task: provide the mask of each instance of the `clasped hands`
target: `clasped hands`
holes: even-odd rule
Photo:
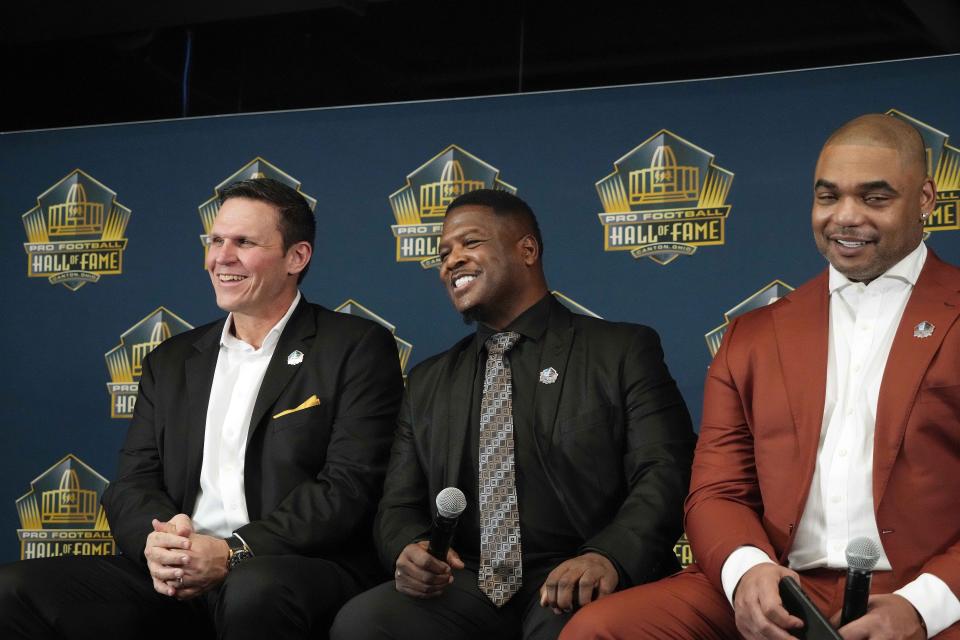
[[[599,553],[589,552],[563,562],[550,572],[540,589],[540,605],[551,609],[557,614],[566,613],[613,592],[618,584],[618,573],[609,559]],[[445,563],[428,554],[428,542],[420,541],[406,546],[397,559],[395,571],[395,587],[399,592],[418,598],[434,598],[440,596],[446,587],[453,582],[452,569],[464,569],[464,564],[455,550],[449,549]]]
[[[746,640],[792,640],[787,630],[802,628],[804,622],[786,612],[779,595],[779,582],[782,577],[790,576],[800,583],[799,574],[785,567],[770,563],[764,563],[755,566],[744,574],[734,591],[734,609],[737,628]],[[862,617],[840,628],[838,632],[844,640],[919,640],[927,638],[918,613],[906,599],[896,594],[878,594],[869,596],[867,613]],[[840,623],[841,612],[837,611],[830,618],[830,623],[835,627]]]
[[[229,548],[225,540],[195,532],[191,518],[184,514],[178,514],[166,522],[152,521],[153,531],[147,537],[144,553],[155,590],[159,593],[182,600],[193,598],[216,586],[226,577]]]

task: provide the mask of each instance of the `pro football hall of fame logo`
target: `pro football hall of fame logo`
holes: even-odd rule
[[[667,265],[681,255],[692,255],[699,247],[725,244],[725,222],[731,208],[726,202],[733,180],[733,173],[714,164],[714,155],[663,128],[614,163],[614,172],[597,182],[596,187],[604,209],[603,213],[598,214],[604,229],[604,251],[629,251],[635,259],[648,258],[661,265]]]
[[[28,277],[45,277],[52,284],[61,284],[74,292],[88,283],[96,283],[102,275],[122,274],[122,256],[128,242],[124,235],[132,211],[116,201],[116,193],[80,169],[76,169],[37,197],[37,206],[21,216],[28,240],[24,245],[28,260]]]
[[[111,400],[111,418],[132,418],[144,358],[162,342],[168,338],[193,328],[191,325],[161,305],[122,334],[118,345],[105,354],[106,363],[112,380],[106,384]]]
[[[715,356],[720,347],[723,338],[731,321],[737,317],[755,309],[771,304],[795,289],[778,279],[771,282],[741,302],[724,313],[724,323],[705,334],[707,346],[712,356]]]
[[[110,533],[108,522],[100,500],[109,483],[105,478],[72,454],[68,454],[32,481],[28,492],[16,501],[21,527],[17,532],[20,543],[20,559],[28,559],[67,555],[115,555],[115,543]]]
[[[411,343],[397,336],[395,326],[380,316],[361,304],[352,299],[348,299],[336,308],[334,311],[364,318],[375,322],[389,330],[394,336],[397,346],[401,369],[404,379],[406,376],[413,348]]]
[[[265,178],[270,178],[283,183],[298,191],[307,201],[312,211],[316,208],[317,200],[302,191],[300,182],[285,172],[269,162],[258,156],[246,164],[233,174],[218,184],[214,189],[214,195],[198,207],[204,233],[199,237],[204,248],[204,258],[208,245],[208,235],[218,212],[221,190],[233,183],[243,180]]]
[[[438,243],[447,206],[461,194],[484,188],[502,190],[515,195],[517,189],[499,179],[499,170],[454,144],[452,144],[407,176],[406,185],[388,197],[397,223],[390,227],[396,239],[396,262],[417,262],[425,269],[439,266]]]
[[[925,239],[933,232],[960,230],[960,218],[958,218],[958,203],[960,203],[960,149],[948,144],[949,135],[896,109],[891,109],[887,113],[912,125],[920,132],[925,144],[928,175],[933,178],[937,189],[937,201],[935,207],[925,222]]]

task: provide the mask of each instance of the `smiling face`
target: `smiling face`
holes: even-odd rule
[[[286,312],[296,295],[298,274],[309,261],[310,253],[308,243],[296,243],[284,252],[282,236],[278,226],[279,212],[276,206],[259,200],[237,197],[228,199],[221,206],[209,234],[210,241],[206,262],[219,307],[234,313],[238,322],[246,318],[275,323]]]
[[[489,207],[478,205],[465,205],[447,212],[439,245],[440,266],[439,275],[456,309],[468,320],[474,319],[500,330],[545,294],[546,289],[539,263],[539,248],[533,238],[510,216],[498,215]]]
[[[906,161],[897,149],[869,144],[828,143],[823,149],[816,167],[812,216],[812,226],[817,247],[835,269],[851,280],[868,282],[878,277],[916,248],[921,240],[923,229],[922,216],[929,215],[936,198],[933,182],[926,178],[915,162]]]

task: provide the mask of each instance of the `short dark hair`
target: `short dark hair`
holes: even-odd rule
[[[509,192],[495,189],[478,189],[461,195],[447,206],[446,215],[458,207],[469,205],[489,207],[496,215],[509,217],[521,223],[532,234],[538,245],[540,258],[542,262],[544,247],[541,233],[537,219],[532,209],[524,200]]]
[[[244,198],[261,201],[276,206],[279,212],[278,227],[282,237],[284,254],[292,246],[299,242],[307,242],[313,249],[316,231],[315,216],[306,199],[300,192],[284,183],[270,178],[254,178],[233,183],[220,190],[219,203],[221,207],[225,201],[232,198]],[[302,281],[309,268],[309,261],[298,276],[298,283]]]

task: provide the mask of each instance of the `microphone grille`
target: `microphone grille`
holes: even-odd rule
[[[849,542],[845,552],[847,562],[849,567],[853,569],[868,571],[872,570],[878,562],[881,553],[881,549],[878,543],[872,539],[867,537],[858,537]]]
[[[455,487],[448,487],[439,492],[436,498],[436,505],[439,513],[442,517],[449,518],[457,518],[466,508],[466,500],[465,496],[461,490]]]

